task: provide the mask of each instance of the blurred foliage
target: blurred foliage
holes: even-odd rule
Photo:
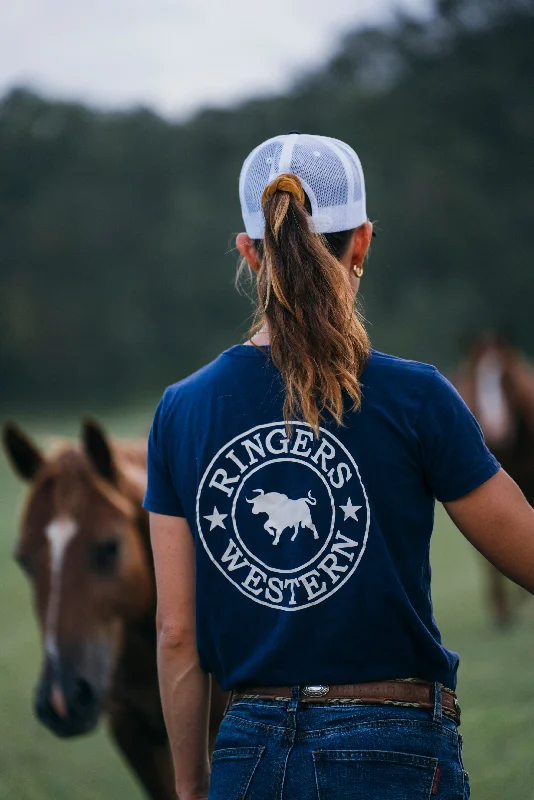
[[[80,105],[50,102],[18,88],[0,102],[0,395],[3,405],[47,406],[120,403],[155,393],[240,339],[252,309],[233,289],[234,267],[233,234],[242,228],[236,183],[242,160],[257,143],[273,135],[293,129],[335,136],[351,143],[361,156],[366,175],[369,214],[379,231],[362,288],[374,346],[450,368],[460,353],[462,338],[483,327],[511,328],[521,346],[534,351],[534,318],[530,306],[534,280],[531,269],[534,253],[534,163],[531,156],[533,136],[534,6],[531,0],[441,0],[432,19],[424,24],[402,16],[389,28],[360,30],[346,36],[334,58],[323,68],[300,79],[288,95],[250,101],[230,110],[205,110],[183,124],[174,124],[145,109],[120,114],[98,113]]]

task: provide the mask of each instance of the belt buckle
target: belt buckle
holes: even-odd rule
[[[302,695],[308,698],[318,698],[326,696],[328,694],[330,687],[326,685],[307,685],[301,688]]]

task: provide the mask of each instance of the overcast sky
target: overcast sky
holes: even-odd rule
[[[357,25],[389,20],[396,5],[419,15],[428,13],[432,0],[248,0],[77,0],[0,0],[0,95],[15,85],[27,85],[54,97],[77,99],[108,108],[122,108],[141,103],[172,116],[182,116],[201,105],[223,104],[260,93],[284,90],[298,73],[325,61],[343,32]]]

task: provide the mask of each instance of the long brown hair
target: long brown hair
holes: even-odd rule
[[[284,419],[287,425],[292,420],[301,419],[309,424],[317,435],[324,412],[329,412],[338,424],[343,424],[343,392],[351,399],[355,410],[361,405],[361,390],[359,379],[370,352],[370,342],[361,317],[356,309],[348,272],[339,259],[345,254],[353,231],[322,235],[313,232],[310,227],[311,207],[298,177],[284,173],[268,185],[263,194],[262,203],[266,222],[264,239],[255,243],[261,263],[257,279],[258,301],[254,324],[248,336],[253,337],[267,320],[270,335],[272,363],[279,369],[285,385]]]

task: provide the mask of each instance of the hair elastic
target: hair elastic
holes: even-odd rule
[[[262,195],[262,206],[264,206],[268,199],[277,191],[283,191],[289,193],[303,205],[305,201],[305,193],[301,183],[298,177],[290,173],[283,173],[266,186]]]

